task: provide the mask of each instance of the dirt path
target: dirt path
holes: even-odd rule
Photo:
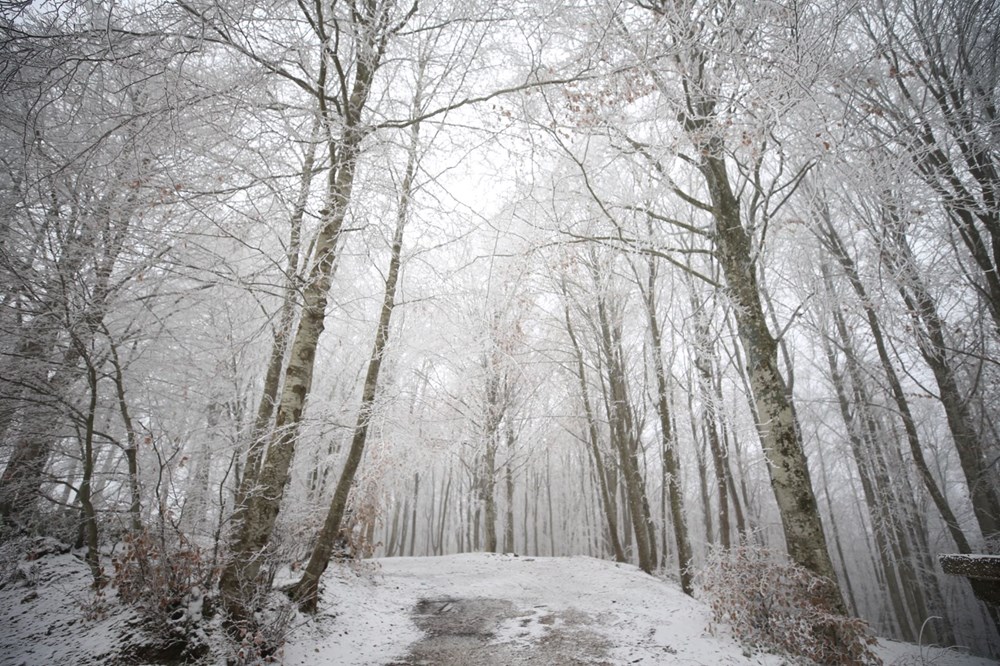
[[[426,636],[411,647],[409,654],[404,659],[391,662],[390,666],[455,666],[473,664],[488,666],[535,665],[540,666],[567,665],[609,666],[606,641],[589,629],[594,619],[576,611],[555,612],[541,605],[523,610],[510,601],[501,599],[440,597],[420,600],[412,612],[413,619]]]

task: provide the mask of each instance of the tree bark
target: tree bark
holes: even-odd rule
[[[100,562],[99,549],[99,535],[96,512],[92,502],[92,480],[94,469],[94,448],[95,422],[98,399],[98,373],[91,360],[87,358],[87,375],[90,392],[90,399],[86,415],[83,445],[83,474],[78,495],[82,509],[87,550],[86,561],[91,571],[93,587],[97,590],[103,589],[106,581]]]
[[[797,564],[830,581],[831,586],[827,598],[833,608],[843,612],[845,608],[829,553],[792,403],[778,366],[777,343],[768,329],[757,283],[749,236],[741,223],[739,205],[729,181],[720,140],[696,141],[702,155],[700,168],[709,190],[715,222],[715,255],[722,269],[735,310],[737,329],[747,357],[748,373],[758,417],[757,427],[760,434],[772,486],[780,512],[789,557]],[[704,124],[689,119],[684,125],[692,136],[705,129]]]
[[[141,500],[138,475],[138,436],[135,430],[128,406],[125,389],[123,371],[116,345],[110,339],[109,335],[111,361],[114,369],[113,379],[115,386],[119,409],[119,413],[126,431],[126,447],[125,452],[127,465],[130,496],[130,528],[136,535],[142,530],[141,507]]]
[[[289,243],[286,258],[285,278],[286,282],[285,291],[274,333],[260,400],[250,436],[244,471],[247,482],[240,487],[251,488],[255,486],[257,475],[264,455],[277,401],[286,354],[297,311],[296,302],[300,279],[299,270],[299,260],[301,249],[301,228],[310,193],[321,124],[321,120],[318,116],[313,127],[303,165],[299,191],[290,219]],[[235,503],[240,506],[246,498],[238,496]]]
[[[504,539],[503,552],[508,553],[515,553],[514,536],[514,498],[515,486],[512,465],[512,460],[514,449],[514,434],[509,422],[506,430],[507,452],[507,460],[504,466],[505,482],[505,497],[506,501],[504,525]]]
[[[256,477],[247,474],[237,494],[245,500],[234,511],[235,534],[230,548],[231,556],[220,576],[220,597],[231,622],[237,625],[251,621],[250,603],[259,590],[261,567],[281,503],[297,442],[299,426],[312,385],[318,342],[324,328],[325,313],[340,234],[352,194],[359,152],[366,133],[361,126],[361,119],[389,34],[384,7],[367,18],[367,23],[359,27],[354,79],[349,91],[344,90],[340,104],[332,109],[328,104],[327,81],[328,64],[326,54],[320,59],[317,99],[326,131],[330,165],[320,230],[316,238],[313,264],[304,288],[302,312],[292,343],[276,415],[273,436],[265,458]],[[341,127],[339,139],[334,139],[333,131]]]
[[[483,526],[484,548],[485,552],[493,553],[497,552],[498,546],[496,523],[497,517],[495,493],[496,465],[496,443],[494,434],[487,439],[486,450],[484,456],[484,463],[480,471],[482,475],[480,482],[480,500],[483,505]]]
[[[618,336],[613,334],[604,295],[599,295],[597,303],[598,321],[609,386],[609,420],[611,424],[611,437],[617,451],[623,475],[624,486],[636,544],[639,568],[650,574],[655,568],[655,555],[651,551],[649,525],[652,519],[647,519],[648,507],[645,498],[644,481],[639,467],[632,423],[631,407],[628,398]]]
[[[963,395],[949,357],[944,324],[938,313],[937,304],[916,270],[911,249],[902,229],[902,223],[893,209],[884,210],[883,230],[888,238],[882,249],[882,258],[895,276],[899,292],[913,321],[920,353],[932,371],[939,390],[938,398],[944,409],[947,421],[969,490],[975,515],[984,539],[989,541],[1000,535],[1000,500],[994,483],[998,473],[990,471],[986,456],[987,447],[974,427],[967,396]]]
[[[362,397],[351,445],[325,520],[301,580],[296,585],[292,594],[304,612],[315,612],[317,607],[319,578],[327,567],[340,530],[352,486],[363,456],[371,417],[377,395],[379,374],[389,340],[391,319],[395,304],[396,289],[401,266],[403,235],[407,220],[418,156],[419,122],[411,127],[411,141],[404,178],[401,184],[401,194],[380,316],[364,383]],[[414,108],[420,108],[418,99]]]
[[[303,293],[303,310],[290,352],[285,381],[279,401],[272,440],[258,474],[245,476],[238,495],[245,500],[236,507],[233,518],[236,528],[229,562],[225,565],[220,580],[220,593],[228,615],[237,623],[250,619],[247,605],[257,592],[264,550],[270,538],[288,479],[288,472],[295,452],[299,427],[312,384],[318,342],[324,328],[324,320],[337,243],[350,197],[361,134],[349,131],[342,150],[343,161],[335,171],[323,216],[324,224],[317,239],[315,261]]]
[[[932,499],[960,552],[965,553],[971,552],[971,548],[945,496],[939,487],[924,457],[915,422],[898,376],[893,366],[882,331],[881,325],[858,273],[839,236],[833,228],[828,211],[824,209],[819,212],[822,224],[821,239],[842,268],[860,302],[894,401],[905,431],[911,456],[923,483]],[[831,277],[825,263],[821,263],[828,292],[834,293]]]
[[[568,304],[564,304],[564,317],[566,328],[575,356],[577,377],[587,425],[587,440],[591,457],[593,461],[599,484],[601,505],[604,512],[609,540],[615,560],[619,562],[626,562],[627,560],[619,538],[616,506],[608,483],[607,474],[600,449],[598,427],[590,398],[582,352],[572,323]],[[568,298],[564,282],[561,286],[564,298]]]
[[[678,556],[679,575],[682,591],[693,597],[692,566],[692,556],[683,509],[683,499],[680,475],[680,467],[676,453],[676,441],[673,432],[668,396],[669,392],[667,373],[663,358],[663,347],[656,305],[656,266],[651,256],[647,263],[648,279],[644,294],[644,298],[649,328],[657,390],[656,407],[660,423],[663,475]]]

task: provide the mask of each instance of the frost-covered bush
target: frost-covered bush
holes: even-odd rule
[[[882,661],[871,651],[876,641],[865,622],[838,613],[830,607],[826,594],[831,583],[796,565],[780,561],[769,551],[744,545],[730,550],[716,549],[699,575],[701,593],[711,607],[715,622],[729,624],[735,637],[748,647],[808,659],[825,666],[879,665]]]
[[[269,594],[263,605],[254,615],[253,628],[239,630],[238,644],[231,646],[227,663],[231,666],[259,666],[263,664],[280,663],[281,651],[297,613],[297,607],[288,597],[281,593]]]
[[[194,657],[207,651],[207,638],[205,630],[206,604],[206,590],[210,589],[214,574],[210,563],[197,546],[190,543],[180,534],[173,538],[154,537],[149,531],[126,537],[125,553],[113,559],[114,571],[113,582],[118,591],[119,598],[135,608],[157,645],[148,648],[181,657]]]
[[[0,528],[0,590],[9,585],[24,580],[30,580],[21,566],[31,542],[27,537],[19,536],[8,537]]]

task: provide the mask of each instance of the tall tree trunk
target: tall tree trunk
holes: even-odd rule
[[[823,446],[819,446],[817,450],[822,481],[824,498],[829,516],[831,532],[833,536],[835,550],[841,565],[841,578],[843,587],[847,594],[848,610],[853,616],[857,617],[859,612],[854,592],[847,561],[844,553],[839,529],[830,492],[828,474],[823,452]]]
[[[483,464],[480,469],[480,478],[478,484],[480,495],[479,499],[483,508],[483,523],[484,551],[492,553],[497,552],[497,540],[496,521],[497,517],[495,492],[496,480],[496,460],[497,434],[495,425],[490,424],[486,438],[486,446],[483,458]]]
[[[669,401],[669,389],[666,369],[663,358],[663,347],[656,305],[656,266],[651,256],[647,263],[648,281],[644,293],[644,297],[651,342],[657,391],[656,408],[660,423],[662,464],[665,489],[668,498],[676,548],[678,553],[679,575],[682,590],[685,594],[693,595],[692,568],[692,556],[684,514],[679,464],[676,453],[676,440],[673,433]]]
[[[433,548],[433,555],[443,555],[446,551],[445,536],[445,527],[448,513],[450,492],[452,480],[452,474],[451,469],[449,469],[442,496],[438,521],[438,525],[437,538]]]
[[[403,537],[405,540],[405,529],[409,507],[409,502],[407,497],[401,510],[398,500],[393,502],[392,520],[391,523],[386,525],[385,544],[385,556],[390,557],[397,555],[396,548],[398,541],[400,525],[400,516],[402,512],[403,518],[402,522],[404,529]]]
[[[359,152],[366,132],[362,127],[361,118],[390,33],[386,7],[371,13],[359,27],[356,38],[358,55],[355,64],[354,79],[349,91],[344,90],[340,104],[331,106],[327,87],[328,61],[325,54],[321,57],[317,89],[317,98],[326,134],[330,162],[324,207],[320,213],[321,225],[314,246],[314,261],[302,293],[303,305],[298,326],[291,346],[275,419],[274,433],[266,457],[255,478],[246,475],[237,495],[245,500],[234,511],[235,531],[230,549],[231,555],[220,576],[220,597],[231,622],[236,626],[251,621],[250,603],[259,590],[261,568],[285,489],[306,401],[311,390],[318,342],[323,329],[329,289],[336,260],[336,249],[352,194]],[[339,139],[333,137],[337,127],[340,131]]]
[[[130,413],[126,396],[122,366],[116,346],[113,342],[110,346],[110,359],[114,368],[113,381],[114,381],[120,416],[126,431],[126,447],[125,452],[127,465],[130,496],[130,528],[132,532],[137,534],[142,530],[141,509],[141,502],[138,475],[138,437]]]
[[[414,476],[414,488],[412,510],[410,518],[411,525],[409,551],[409,556],[414,556],[417,530],[417,516],[420,480],[419,473],[415,471]],[[433,501],[433,474],[431,482],[431,492]],[[403,539],[401,546],[405,544],[405,539]],[[431,509],[433,513],[433,504]],[[443,501],[447,501],[446,497]]]
[[[742,447],[735,431],[730,431],[737,468],[740,472],[739,479],[739,495],[747,513],[747,523],[751,526],[760,524],[760,507],[754,505],[747,484],[747,465],[743,462]],[[743,360],[739,345],[733,345],[730,349],[730,359],[737,369],[740,380],[747,395],[753,394],[746,372],[747,367]],[[749,537],[755,541],[762,543],[762,533],[754,528],[748,531]],[[727,317],[725,321],[727,329],[732,336],[736,337],[732,317]],[[748,406],[755,423],[759,421],[753,401],[749,401]],[[733,491],[731,496],[735,497],[737,493]],[[734,475],[730,474],[731,480]]]
[[[529,533],[531,503],[529,494],[531,485],[529,476],[526,480],[524,491],[524,509],[522,527],[524,546],[524,553],[529,554],[536,553],[530,549],[530,531]]]
[[[90,399],[85,418],[85,428],[83,444],[83,474],[78,495],[81,504],[84,526],[85,540],[87,548],[86,561],[91,571],[94,589],[100,590],[104,587],[105,579],[99,558],[99,536],[96,512],[92,502],[92,480],[95,462],[93,449],[95,430],[95,422],[98,400],[98,374],[90,359],[86,357],[88,385],[90,392]]]
[[[707,478],[707,468],[704,451],[704,442],[708,437],[699,436],[699,422],[695,417],[693,401],[694,397],[694,390],[688,392],[688,410],[692,433],[692,440],[695,451],[702,511],[705,530],[705,542],[710,545],[714,543],[714,524]],[[702,430],[704,430],[705,422],[701,422]]]
[[[912,641],[916,639],[912,626],[909,624],[896,567],[889,561],[889,554],[894,549],[890,546],[885,523],[887,517],[882,514],[884,505],[878,502],[875,485],[866,462],[865,445],[859,432],[860,428],[856,422],[847,387],[838,365],[834,351],[828,340],[824,339],[823,343],[842,418],[845,424],[848,440],[857,466],[875,540],[877,553],[886,579],[885,584],[889,597],[893,614],[897,621],[903,640]]]
[[[724,421],[720,421],[720,427],[722,431],[721,449],[724,453],[723,461],[724,467],[724,473],[728,489],[728,498],[731,503],[736,523],[737,534],[740,540],[745,540],[748,530],[740,496],[737,490],[732,469],[729,443],[729,429]],[[722,396],[718,386],[718,376],[717,379],[717,389],[715,397],[717,405],[721,404]]]
[[[604,512],[610,543],[615,560],[622,563],[627,561],[618,533],[617,511],[613,492],[609,489],[608,476],[600,449],[598,425],[591,403],[582,352],[570,316],[569,305],[565,304],[564,311],[566,329],[572,345],[576,362],[577,378],[587,426],[587,438],[590,453],[599,481],[601,505]],[[564,282],[561,286],[564,298],[568,298]]]
[[[822,223],[821,239],[840,265],[860,302],[879,357],[880,363],[889,385],[891,394],[903,425],[912,459],[924,485],[961,553],[971,553],[971,548],[945,496],[938,485],[925,459],[914,419],[900,381],[891,360],[879,320],[853,262],[839,236],[830,222],[828,209],[820,210],[820,219]],[[825,263],[821,262],[821,268],[828,293],[835,294],[831,275]]]
[[[246,483],[241,483],[241,488],[249,489],[255,486],[257,475],[264,455],[281,383],[281,372],[284,367],[286,354],[297,311],[296,302],[300,279],[299,272],[299,261],[301,249],[301,228],[310,193],[321,124],[321,118],[317,117],[314,123],[304,160],[299,190],[290,218],[289,244],[286,255],[285,290],[273,336],[271,350],[265,374],[262,393],[249,439],[249,447],[244,468],[244,476],[248,478]],[[245,498],[238,496],[235,503],[242,504]]]
[[[852,410],[844,378],[838,367],[834,351],[828,340],[823,342],[841,413],[847,427],[848,439],[857,465],[891,600],[904,640],[915,641],[921,635],[920,626],[930,616],[925,589],[933,596],[937,580],[927,581],[919,572],[919,553],[914,553],[910,527],[918,519],[913,508],[913,496],[908,483],[899,484],[899,474],[893,475],[891,470],[901,468],[902,460],[897,447],[887,444],[887,435],[882,435],[871,409],[872,401],[865,388],[862,370],[851,349],[845,322],[840,312],[834,312],[835,327],[843,350],[855,400]],[[930,627],[927,636],[935,640],[942,640],[951,635],[950,623],[943,618],[940,623]],[[939,605],[935,610],[939,613],[944,609]]]
[[[650,548],[648,523],[644,518],[644,506],[645,496],[644,483],[638,462],[631,410],[626,387],[626,379],[621,357],[620,338],[613,333],[604,295],[599,295],[597,300],[598,322],[609,387],[609,417],[612,441],[618,454],[626,498],[636,544],[639,568],[650,574],[655,568],[655,555],[651,555]]]
[[[411,141],[401,191],[382,306],[363,388],[362,397],[351,445],[325,520],[301,579],[294,588],[293,595],[304,612],[316,612],[319,578],[326,569],[340,530],[357,470],[360,465],[367,440],[368,430],[377,393],[379,374],[389,340],[391,319],[395,304],[396,289],[400,270],[403,235],[408,217],[418,156],[420,123],[411,126]],[[415,103],[415,109],[419,109],[419,96]]]
[[[912,319],[920,353],[932,371],[938,388],[938,398],[942,404],[969,490],[975,515],[984,538],[988,541],[1000,536],[1000,499],[996,486],[997,470],[991,470],[986,457],[987,447],[974,427],[967,396],[963,395],[949,357],[944,324],[938,312],[937,304],[915,267],[915,260],[895,210],[891,209],[884,210],[883,231],[888,238],[882,248],[882,258],[895,276],[899,292]]]
[[[552,484],[550,454],[549,449],[546,449],[546,482],[545,486],[547,499],[549,543],[549,556],[556,557],[556,543],[554,514],[552,498]]]
[[[682,10],[672,16],[665,5],[647,5],[663,22],[664,31],[684,47],[676,51],[680,85],[667,81],[658,71],[650,72],[663,97],[678,99],[675,116],[688,140],[693,144],[696,165],[703,178],[710,199],[707,205],[673,188],[686,202],[711,214],[714,223],[709,233],[714,257],[724,277],[729,299],[733,304],[739,339],[746,353],[746,371],[752,392],[747,398],[752,402],[773,492],[780,515],[788,555],[794,563],[831,582],[824,596],[833,609],[843,613],[845,609],[828,549],[793,404],[778,364],[777,342],[768,327],[762,304],[751,232],[743,225],[740,201],[728,176],[725,139],[727,118],[716,106],[721,94],[718,83],[708,72],[721,71],[708,47],[700,41],[702,26]],[[675,16],[680,23],[670,24]]]
[[[244,500],[237,505],[233,518],[236,528],[229,561],[224,568],[220,580],[220,593],[230,619],[239,623],[250,619],[247,604],[257,592],[264,550],[270,538],[285,489],[306,401],[311,389],[318,341],[323,330],[330,281],[335,261],[335,251],[353,184],[357,149],[362,137],[356,133],[345,146],[350,152],[338,169],[331,169],[331,189],[324,214],[325,223],[317,239],[315,261],[303,293],[303,307],[298,327],[291,346],[285,380],[278,405],[273,436],[266,457],[257,474],[245,474],[237,495]]]
[[[826,596],[833,607],[841,611],[845,609],[829,554],[792,403],[778,365],[777,343],[768,329],[755,276],[757,268],[754,264],[749,235],[741,223],[739,204],[731,187],[722,153],[721,140],[698,141],[702,154],[700,167],[712,200],[712,211],[716,222],[715,255],[723,271],[733,303],[738,332],[747,357],[748,373],[759,420],[757,424],[790,558],[797,564],[830,581],[831,587]],[[688,119],[686,125],[690,134],[702,130],[696,121]]]
[[[507,452],[507,460],[504,465],[505,483],[505,496],[504,543],[503,550],[506,554],[515,552],[514,539],[514,495],[515,487],[512,467],[514,447],[514,434],[509,423],[506,430]]]
[[[704,428],[712,458],[719,509],[719,526],[720,544],[724,550],[731,547],[731,533],[727,476],[727,465],[719,434],[721,424],[718,414],[714,389],[715,377],[713,345],[703,310],[691,297],[695,320],[695,354],[694,365],[698,376],[699,392],[703,405]]]

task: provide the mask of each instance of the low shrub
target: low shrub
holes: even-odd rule
[[[126,547],[123,554],[113,559],[113,583],[121,600],[135,608],[155,643],[147,648],[180,658],[194,658],[206,653],[208,644],[204,620],[210,615],[207,592],[211,588],[214,572],[208,559],[196,545],[190,543],[179,533],[172,538],[156,537],[147,532],[126,536]]]
[[[881,661],[871,650],[877,641],[864,621],[838,613],[827,600],[831,582],[793,564],[780,561],[767,550],[744,545],[728,550],[716,549],[699,575],[701,593],[710,605],[715,622],[728,624],[736,638],[747,647],[807,659],[825,666],[879,665]]]

